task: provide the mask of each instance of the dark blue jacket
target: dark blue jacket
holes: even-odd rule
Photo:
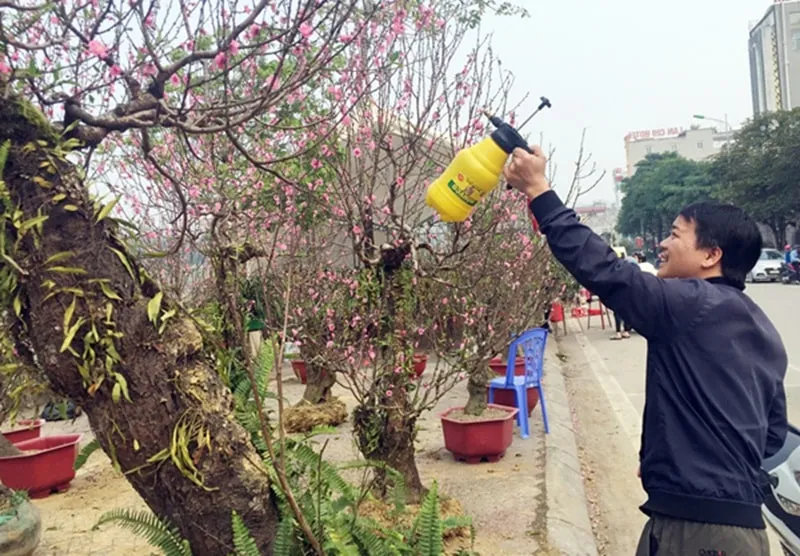
[[[763,498],[758,473],[763,458],[780,450],[787,432],[786,404],[783,383],[788,361],[779,333],[759,307],[736,286],[723,279],[659,279],[620,259],[602,239],[577,220],[575,213],[564,205],[553,191],[532,200],[530,206],[555,256],[577,280],[647,339],[646,394],[640,456],[642,481],[649,500],[640,508],[648,515],[653,513],[685,520],[753,528],[765,528],[760,509]]]

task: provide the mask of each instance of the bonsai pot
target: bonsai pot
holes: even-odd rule
[[[16,447],[24,454],[0,458],[0,481],[11,489],[28,491],[30,498],[45,498],[54,491],[62,492],[67,490],[71,481],[75,476],[74,464],[78,453],[78,446],[81,434],[71,434],[42,437],[17,443]]]
[[[497,356],[489,361],[489,365],[493,372],[499,376],[506,376],[507,364]],[[521,357],[517,357],[515,363],[515,376],[525,376],[525,370],[524,359]]]
[[[417,378],[421,377],[425,370],[427,365],[428,357],[426,354],[414,354],[413,359],[414,368],[414,372]]]
[[[307,371],[305,361],[301,359],[295,359],[290,362],[294,373],[303,385],[307,384]]]
[[[513,390],[499,389],[494,390],[494,404],[509,407],[517,407],[516,402],[515,393]],[[528,416],[530,417],[539,400],[539,390],[535,387],[529,387],[527,390]],[[487,402],[488,400],[488,392],[487,394]]]
[[[497,417],[493,416],[477,417],[470,420],[462,420],[452,417],[451,413],[463,410],[463,407],[451,408],[440,414],[446,449],[452,453],[455,459],[469,463],[478,463],[482,461],[496,462],[505,455],[506,450],[512,443],[515,418],[519,410],[495,404],[490,404],[486,407],[502,412],[503,416]]]
[[[41,427],[45,422],[45,419],[27,419],[17,421],[17,428],[7,431],[3,431],[2,433],[5,438],[13,444],[24,441],[40,437]]]
[[[0,525],[0,554],[7,556],[30,556],[39,544],[41,531],[41,519],[38,511],[32,503],[24,499],[19,505],[2,513],[3,521]]]

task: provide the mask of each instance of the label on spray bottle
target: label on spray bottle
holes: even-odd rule
[[[464,188],[460,187],[454,179],[450,179],[447,183],[448,188],[464,203],[471,207],[477,204],[480,199],[473,199],[472,195],[476,188],[471,184]],[[465,181],[463,174],[459,173],[456,178],[461,184]]]

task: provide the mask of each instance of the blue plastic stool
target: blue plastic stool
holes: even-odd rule
[[[542,327],[525,332],[513,340],[509,348],[507,369],[505,378],[496,378],[491,381],[489,387],[489,403],[494,403],[494,391],[499,389],[506,390],[511,390],[515,391],[516,405],[519,409],[517,417],[521,438],[526,439],[530,437],[528,413],[527,388],[537,388],[539,395],[539,402],[541,406],[545,432],[549,434],[549,426],[542,383],[544,353],[548,335],[548,331]],[[525,376],[515,376],[515,366],[518,347],[522,348],[525,365]]]

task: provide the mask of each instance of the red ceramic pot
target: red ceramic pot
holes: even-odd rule
[[[507,364],[498,357],[497,357],[490,360],[489,365],[493,372],[499,376],[506,376]],[[515,363],[515,376],[525,376],[525,370],[524,359],[521,357],[517,357]]]
[[[417,378],[421,377],[424,372],[426,368],[428,357],[426,354],[414,354],[413,358],[414,370],[415,374]]]
[[[563,304],[559,303],[553,303],[551,307],[550,321],[554,323],[559,323],[563,321],[565,317]]]
[[[518,409],[493,404],[489,404],[489,408],[498,409],[504,412],[504,417],[470,421],[463,421],[450,418],[450,413],[464,409],[461,407],[451,408],[440,414],[446,450],[452,453],[455,459],[469,463],[478,463],[482,461],[496,462],[502,457],[512,442],[514,424]]]
[[[303,385],[307,384],[307,371],[305,361],[301,359],[295,359],[291,361],[292,368],[296,377],[300,380]]]
[[[44,419],[29,419],[25,420],[20,420],[17,422],[18,428],[8,431],[2,432],[3,436],[13,444],[20,442],[37,438],[40,436],[41,428],[45,421]]]
[[[45,498],[55,491],[60,492],[66,491],[75,475],[74,464],[78,454],[80,434],[72,434],[42,437],[17,443],[16,447],[24,453],[20,455],[0,457],[0,481],[11,489],[28,491],[30,498]]]
[[[517,407],[514,390],[495,390],[494,395],[494,404],[509,407]],[[528,416],[530,417],[539,400],[539,392],[537,388],[533,387],[527,389]],[[488,392],[487,394],[487,402],[488,400]]]

